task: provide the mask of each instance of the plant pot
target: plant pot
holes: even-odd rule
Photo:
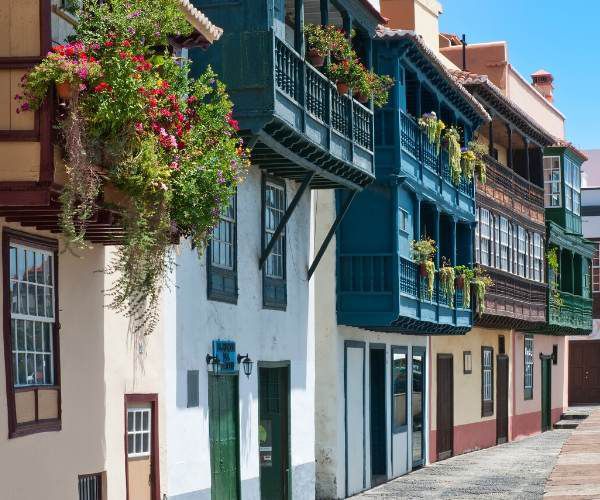
[[[339,94],[347,94],[349,90],[349,85],[345,83],[337,82],[339,83],[336,83],[337,90]]]
[[[424,278],[428,276],[427,267],[425,263],[423,262],[422,262],[419,264],[419,268],[420,276]]]
[[[72,84],[67,82],[62,82],[64,83],[57,83],[56,86],[56,90],[58,95],[60,99],[66,100],[70,100],[72,98],[73,90],[73,86]]]
[[[464,277],[465,276],[461,275],[455,278],[455,288],[458,290],[463,290],[464,288]]]
[[[367,104],[369,100],[369,96],[361,93],[360,92],[356,92],[355,94],[354,92],[354,98],[359,102],[363,104]]]
[[[325,61],[325,57],[321,55],[320,55],[318,51],[314,49],[310,49],[308,53],[308,58],[311,65],[315,67],[319,68],[323,66]]]

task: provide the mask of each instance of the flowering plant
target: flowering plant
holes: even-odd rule
[[[307,23],[304,27],[304,31],[309,52],[312,51],[322,57],[333,56],[337,61],[350,58],[352,54],[352,49],[348,40],[346,33],[335,25],[318,25]],[[351,32],[351,37],[354,35]]]
[[[460,133],[455,126],[451,126],[444,131],[444,138],[447,144],[450,172],[451,177],[454,184],[459,185],[462,173],[461,158]]]
[[[326,69],[326,73],[329,78],[337,83],[345,84],[353,89],[359,85],[365,71],[366,71],[363,65],[359,62],[357,58],[351,58],[349,59],[345,59],[340,62],[335,62],[328,65]]]
[[[367,99],[372,97],[375,107],[383,107],[388,102],[389,92],[394,83],[393,78],[387,75],[379,75],[365,68],[355,88],[355,92],[359,95]]]
[[[427,278],[427,288],[430,300],[432,298],[433,294],[435,279],[435,264],[433,260],[433,257],[436,251],[436,244],[434,240],[428,237],[426,237],[420,240],[413,240],[411,244],[411,252],[413,260],[415,263],[419,264],[421,273],[422,276]]]
[[[420,119],[419,117],[418,123],[422,130],[424,130],[430,143],[436,145],[436,149],[438,154],[440,149],[442,133],[446,126],[442,120],[437,118],[436,112],[432,111],[429,113],[424,113]]]
[[[66,115],[58,124],[64,141],[67,178],[61,197],[62,205],[61,226],[71,244],[84,246],[87,223],[100,207],[99,194],[103,183],[107,182],[124,194],[127,202],[111,207],[118,215],[124,230],[123,241],[108,271],[117,274],[115,283],[110,292],[113,308],[129,314],[137,328],[150,332],[156,325],[158,300],[173,262],[169,248],[175,236],[183,236],[199,247],[203,245],[249,163],[248,153],[237,134],[238,124],[232,117],[232,105],[223,86],[210,68],[196,80],[189,77],[189,63],[172,57],[167,50],[167,34],[184,34],[191,31],[175,0],[109,0],[100,4],[94,0],[85,0],[76,29],[75,42],[55,48],[23,81],[24,99],[31,109],[37,109],[53,84],[68,81],[74,84]]]

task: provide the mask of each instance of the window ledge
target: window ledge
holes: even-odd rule
[[[9,433],[9,438],[11,439],[44,432],[54,432],[62,430],[61,419],[49,419],[39,421],[21,424],[18,424],[14,430]]]
[[[53,4],[52,8],[52,12],[73,26],[77,25],[78,19],[75,15],[61,7]]]

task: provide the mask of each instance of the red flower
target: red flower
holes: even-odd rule
[[[125,60],[123,59],[127,58],[127,53],[122,51],[120,51],[119,54],[120,59]]]
[[[94,91],[100,93],[98,92],[109,91],[109,93],[112,89],[112,87],[108,84],[105,82],[100,82],[94,89]]]
[[[150,107],[156,107],[158,102],[155,98],[150,98],[148,101]]]
[[[162,109],[161,112],[162,116],[168,118],[169,118],[173,115],[172,114],[169,110],[165,109]]]
[[[114,42],[113,42],[109,40],[110,41],[106,41],[104,44],[105,47],[112,47],[114,44]]]
[[[126,40],[122,42],[122,46],[127,47],[131,47],[131,43],[127,40]]]

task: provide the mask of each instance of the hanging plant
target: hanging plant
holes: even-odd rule
[[[553,247],[546,252],[546,260],[548,267],[552,272],[552,274],[549,279],[550,291],[553,303],[559,310],[564,304],[564,302],[561,295],[558,282],[559,274],[559,266],[558,251],[556,247]]]
[[[306,36],[307,49],[307,54],[311,63],[316,67],[322,67],[326,57],[331,56],[337,60],[348,59],[352,52],[352,48],[347,37],[346,33],[335,25],[325,25],[325,26],[308,23],[304,25],[304,32]]]
[[[482,144],[476,140],[471,140],[468,145],[468,149],[474,157],[474,161],[473,166],[475,174],[477,174],[480,183],[485,184],[486,180],[487,165],[485,160],[487,152],[487,147]]]
[[[67,105],[66,117],[58,122],[66,155],[66,180],[61,197],[62,204],[61,225],[70,246],[85,247],[87,224],[100,208],[99,195],[103,183],[109,183],[125,195],[125,206],[111,206],[118,214],[124,230],[123,241],[107,271],[115,275],[114,285],[108,292],[112,308],[129,316],[135,329],[150,333],[158,322],[158,301],[174,262],[170,250],[174,237],[189,238],[194,245],[201,247],[217,222],[220,212],[249,166],[248,152],[237,135],[238,124],[232,117],[232,104],[223,86],[210,68],[196,80],[189,77],[189,62],[174,58],[167,50],[169,34],[190,34],[191,30],[176,0],[110,0],[100,3],[95,0],[84,0],[73,42],[57,47],[24,78],[19,110],[38,109],[53,85],[68,81],[72,87],[72,98]]]
[[[474,271],[474,276],[472,280],[472,283],[475,290],[476,302],[477,311],[482,315],[485,311],[485,297],[487,288],[493,285],[493,281],[480,267],[476,267]]]
[[[470,182],[473,178],[475,170],[475,164],[477,159],[474,152],[469,148],[462,147],[461,150],[461,171],[462,175],[466,180]]]
[[[435,111],[430,111],[432,112],[423,114],[421,118],[419,118],[418,123],[421,128],[425,133],[430,143],[435,144],[437,152],[439,155],[441,143],[442,133],[445,128],[444,122],[440,119],[438,119]]]
[[[451,126],[445,130],[444,135],[448,150],[450,171],[452,181],[456,186],[460,183],[462,171],[461,162],[461,157],[460,134],[458,130],[455,126]]]
[[[433,296],[435,277],[435,264],[433,261],[433,257],[436,251],[435,241],[431,238],[425,237],[424,239],[418,240],[413,240],[411,244],[411,253],[414,262],[418,264],[421,277],[427,278],[428,291],[429,299],[431,300]]]
[[[454,304],[455,284],[455,270],[444,257],[442,260],[442,265],[439,272],[440,287],[443,293],[447,300],[450,307],[452,308]]]
[[[375,107],[381,108],[387,104],[389,97],[389,91],[394,83],[394,79],[387,75],[378,75],[371,71],[365,69],[363,73],[354,88],[355,96],[359,101],[365,103],[372,97]]]
[[[462,305],[463,308],[471,308],[471,284],[475,275],[473,269],[467,266],[463,265],[459,265],[454,267],[456,278],[456,289],[462,290],[463,294]]]

